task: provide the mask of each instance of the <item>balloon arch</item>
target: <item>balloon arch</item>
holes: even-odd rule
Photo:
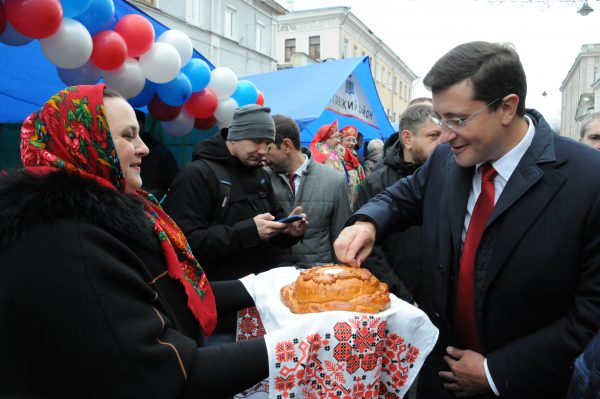
[[[12,46],[22,46],[38,38],[44,56],[56,66],[58,75],[65,85],[94,84],[101,79],[128,99],[131,105],[138,108],[146,105],[151,116],[159,121],[166,132],[175,136],[184,136],[194,128],[208,129],[216,125],[227,127],[236,108],[251,103],[264,104],[264,96],[251,81],[238,79],[235,73],[227,67],[217,67],[212,70],[206,62],[198,58],[193,58],[193,44],[184,32],[177,30],[168,30],[156,37],[152,24],[143,16],[136,14],[128,14],[117,20],[113,0],[4,0],[0,5],[0,42]]]

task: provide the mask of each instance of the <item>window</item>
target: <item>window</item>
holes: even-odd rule
[[[399,92],[400,98],[403,98],[403,83],[401,80],[399,83]]]
[[[380,81],[380,66],[379,61],[376,61],[375,64],[375,79],[376,81]]]
[[[310,36],[309,39],[309,56],[314,59],[316,60],[320,59],[320,36]]]
[[[390,71],[388,71],[387,80],[387,84],[390,85],[391,85],[392,81],[392,76]],[[394,87],[389,87],[392,92],[393,88]]]
[[[224,32],[224,36],[228,38],[232,39],[234,38],[236,18],[237,10],[230,5],[226,5],[225,9]]]
[[[353,47],[353,57],[358,57],[358,48],[355,44]],[[364,54],[363,55],[364,57]]]
[[[396,76],[393,76],[392,83],[392,88],[393,94],[397,94],[397,80]]]
[[[292,54],[296,52],[296,40],[297,39],[294,38],[290,39],[285,39],[285,57],[284,62],[290,62]]]
[[[255,49],[258,51],[262,51],[263,44],[263,40],[265,28],[265,25],[260,22],[257,22],[256,28]]]
[[[343,45],[343,53],[342,58],[347,58],[349,54],[349,43],[348,39],[344,38]]]
[[[197,1],[191,0],[186,0],[186,21],[197,26],[201,26],[201,2],[196,0]]]
[[[387,82],[386,79],[387,75],[386,72],[386,68],[382,66],[381,74],[382,84],[385,88],[387,86]]]

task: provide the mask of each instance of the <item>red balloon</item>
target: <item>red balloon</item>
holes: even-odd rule
[[[0,35],[3,34],[6,27],[7,20],[6,15],[4,4],[0,2]]]
[[[153,26],[147,19],[140,15],[134,14],[128,14],[121,18],[117,23],[114,30],[121,35],[127,45],[128,55],[130,57],[138,57],[148,51],[154,42],[155,34]]]
[[[265,101],[263,93],[260,91],[258,91],[258,96],[256,102],[256,104],[263,106]]]
[[[202,130],[206,130],[211,128],[217,124],[217,119],[213,116],[211,116],[207,118],[196,118],[195,121],[194,125],[196,129]]]
[[[63,10],[59,0],[5,0],[4,5],[7,19],[14,28],[20,33],[28,37],[41,39],[49,37],[59,29],[63,16]]]
[[[212,115],[213,115],[217,108],[218,102],[217,97],[210,89],[206,88],[198,92],[193,93],[189,99],[185,104],[186,109],[193,115],[197,118],[207,118]]]
[[[91,56],[91,61],[99,68],[105,70],[112,70],[121,66],[125,61],[127,54],[127,47],[125,42],[121,36],[117,32],[110,30],[104,30],[97,33],[93,36],[93,50]]]
[[[150,102],[147,107],[150,114],[154,119],[161,121],[169,121],[174,119],[180,112],[183,106],[179,106],[175,107],[168,105],[161,101],[156,93]]]

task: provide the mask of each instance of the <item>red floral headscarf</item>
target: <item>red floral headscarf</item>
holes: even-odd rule
[[[353,151],[349,150],[346,147],[344,153],[344,158],[346,165],[348,169],[358,169],[360,165],[359,159],[354,155]],[[351,137],[358,138],[358,131],[356,127],[351,125],[347,125],[340,132],[341,139],[347,137]],[[364,176],[361,178],[364,179]]]
[[[69,87],[52,96],[41,109],[30,115],[22,125],[21,134],[21,156],[23,164],[29,173],[43,174],[64,170],[95,180],[102,185],[123,193],[125,185],[124,177],[109,129],[103,104],[104,96],[104,84],[89,86],[77,86]],[[193,255],[185,237],[177,225],[162,209],[154,197],[139,189],[136,193],[143,203],[145,212],[154,227],[154,233],[161,246],[166,263],[169,275],[182,283],[188,298],[188,306],[200,324],[205,334],[210,336],[216,324],[216,307],[211,287],[201,267]]]
[[[334,134],[338,131],[338,123],[337,119],[330,124],[326,124],[320,127],[314,137],[310,145],[310,149],[316,162],[324,163],[327,156],[317,149],[315,145],[320,142],[323,142],[327,140]]]

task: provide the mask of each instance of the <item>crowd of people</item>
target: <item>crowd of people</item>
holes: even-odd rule
[[[594,114],[581,130],[581,144],[555,134],[538,111],[525,108],[526,77],[517,53],[507,44],[473,42],[459,45],[440,58],[423,79],[433,98],[413,101],[401,116],[398,131],[389,141],[373,140],[366,144],[364,160],[358,154],[362,138],[355,125],[339,128],[337,119],[319,128],[308,148],[301,146],[299,125],[286,115],[272,115],[267,107],[252,104],[236,109],[231,124],[194,148],[193,160],[179,171],[161,145],[144,136],[144,118],[119,94],[102,84],[70,87],[55,94],[22,124],[21,147],[22,169],[0,175],[0,397],[110,397],[209,398],[229,397],[267,378],[271,360],[263,338],[235,342],[235,312],[255,304],[239,278],[288,264],[302,268],[337,262],[370,269],[396,296],[424,310],[441,334],[420,372],[416,396],[420,399],[465,396],[480,398],[595,398],[600,389],[600,179],[592,171],[599,167],[600,114]],[[151,169],[170,171],[166,180],[147,175]]]

